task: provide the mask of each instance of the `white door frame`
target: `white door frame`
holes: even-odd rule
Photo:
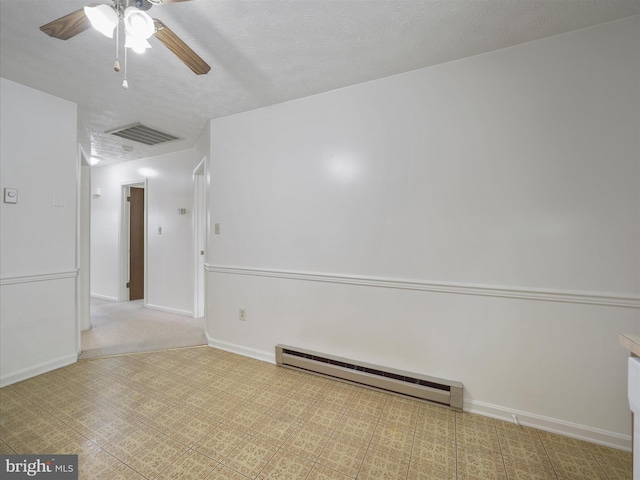
[[[203,318],[205,315],[205,273],[204,269],[206,260],[206,212],[205,189],[205,175],[206,157],[199,162],[193,172],[194,197],[192,222],[193,222],[194,251],[194,303],[193,314],[194,318]]]
[[[76,350],[79,355],[81,351],[81,331],[91,329],[90,314],[90,254],[91,202],[91,168],[88,155],[79,143],[78,148],[76,195],[76,268],[77,272],[76,281]]]
[[[144,296],[143,303],[146,307],[148,300],[148,294],[147,290],[148,284],[147,278],[148,266],[148,227],[147,223],[148,219],[148,179],[145,178],[141,180],[137,180],[121,182],[121,197],[119,247],[119,278],[118,301],[122,302],[129,301],[129,290],[126,285],[129,281],[129,256],[130,234],[130,224],[129,203],[126,198],[130,195],[131,187],[144,188]]]

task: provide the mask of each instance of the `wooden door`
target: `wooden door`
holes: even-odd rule
[[[144,298],[144,188],[131,187],[130,192],[130,235],[129,266],[129,300],[136,300]]]

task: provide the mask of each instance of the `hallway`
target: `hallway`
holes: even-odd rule
[[[79,358],[84,359],[132,353],[202,345],[208,344],[204,333],[203,318],[195,319],[191,317],[145,308],[142,301],[116,302],[92,297],[91,302],[91,317],[92,329],[82,332],[82,352]]]

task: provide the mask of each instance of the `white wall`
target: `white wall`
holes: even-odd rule
[[[112,299],[118,299],[120,218],[122,185],[148,180],[147,201],[148,250],[147,255],[147,291],[146,306],[187,315],[193,315],[194,247],[192,220],[194,150],[187,150],[166,155],[101,167],[94,167],[92,171],[92,190],[101,189],[101,196],[92,200],[91,227],[91,283],[92,295]],[[188,212],[184,215],[177,214],[178,208],[186,208]],[[162,235],[158,235],[158,227],[162,227]]]
[[[516,412],[522,422],[605,443],[629,448],[630,430],[625,378],[626,353],[617,343],[618,332],[640,332],[640,178],[639,17],[634,17],[551,38],[233,116],[211,121],[211,222],[221,223],[221,234],[209,236],[207,331],[212,345],[271,360],[275,344],[282,343],[464,382],[466,409],[511,420]],[[237,321],[240,306],[247,310],[247,322]]]
[[[75,104],[1,78],[0,83],[0,168],[1,188],[18,188],[18,204],[1,203],[0,254],[0,384],[5,385],[77,361],[78,333],[76,315],[76,234],[78,150],[77,141],[77,109]],[[59,205],[54,207],[54,197]]]

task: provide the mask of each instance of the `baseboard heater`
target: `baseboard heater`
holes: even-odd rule
[[[444,380],[427,376],[369,364],[289,346],[283,345],[276,345],[276,364],[312,373],[323,375],[377,389],[447,406],[457,411],[462,411],[463,401],[463,385],[459,382]]]

